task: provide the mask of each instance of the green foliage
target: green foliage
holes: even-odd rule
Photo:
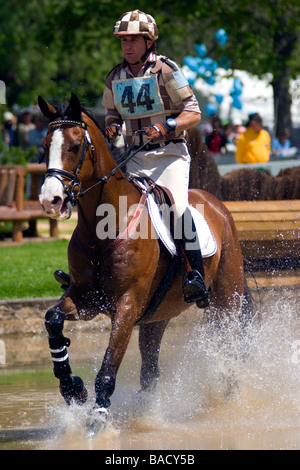
[[[260,76],[269,72],[276,76],[282,73],[283,68],[289,67],[291,79],[300,73],[300,65],[298,60],[300,27],[299,23],[300,5],[298,0],[292,0],[288,2],[284,0],[263,0],[257,3],[250,0],[213,0],[211,4],[212,18],[218,17],[220,27],[225,28],[229,34],[228,49],[234,68],[239,68]]]
[[[18,146],[8,147],[4,142],[0,140],[0,165],[9,164],[20,165],[24,165],[34,157],[36,156],[37,150],[36,146],[32,147],[28,149],[24,149]]]
[[[45,297],[56,297],[61,295],[62,291],[59,285],[55,280],[52,273],[57,269],[68,271],[67,262],[67,250],[68,242],[64,240],[51,241],[32,243],[25,243],[21,245],[4,247],[0,247],[0,269],[1,273],[0,294],[0,299],[32,298]]]
[[[138,8],[153,15],[158,23],[159,31],[158,50],[181,64],[186,55],[194,54],[194,43],[205,43],[216,59],[223,55],[230,57],[233,69],[242,69],[259,76],[272,73],[279,89],[286,85],[285,81],[297,76],[300,72],[299,52],[300,16],[300,4],[298,0],[262,0],[258,3],[250,0],[159,0],[146,1],[122,0],[115,2],[108,0],[30,0],[21,4],[16,0],[0,3],[0,77],[6,84],[8,106],[17,103],[23,107],[36,102],[39,93],[51,102],[68,100],[71,92],[76,92],[85,106],[94,106],[100,102],[107,73],[122,59],[119,40],[113,37],[112,29],[116,21],[122,13]],[[229,39],[224,48],[215,47],[214,34],[220,27],[228,31]],[[282,101],[289,101],[284,94]]]
[[[5,82],[7,87],[7,98],[9,106],[15,103],[25,106],[36,102],[38,93],[50,100],[55,98],[60,101],[66,100],[72,91],[76,92],[85,105],[94,106],[99,99],[103,90],[106,75],[122,58],[119,40],[113,37],[112,30],[116,21],[123,12],[137,8],[136,2],[131,0],[116,3],[109,0],[86,0],[85,2],[77,0],[31,0],[20,6],[16,0],[12,0],[9,4],[2,2],[0,8],[0,76]],[[138,8],[154,15],[158,23],[160,32],[159,49],[176,60],[183,58],[187,51],[183,44],[186,40],[186,32],[191,22],[190,2],[186,1],[155,0],[150,4],[144,0],[140,0]],[[193,22],[205,8],[203,2],[195,2],[196,10],[193,16]],[[193,39],[191,35],[188,47],[193,48]]]

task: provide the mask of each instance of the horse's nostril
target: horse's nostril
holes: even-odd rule
[[[61,199],[59,196],[55,196],[52,201],[52,205],[55,205],[59,203]]]

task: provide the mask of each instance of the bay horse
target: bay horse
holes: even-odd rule
[[[63,336],[64,320],[89,320],[102,313],[111,318],[111,329],[109,342],[101,367],[95,379],[95,412],[106,415],[115,386],[116,376],[135,325],[139,325],[139,346],[142,362],[140,376],[141,390],[154,390],[159,374],[158,362],[161,340],[170,319],[177,316],[189,307],[184,301],[181,282],[185,268],[182,261],[178,266],[169,289],[150,317],[145,314],[163,279],[169,265],[170,255],[156,237],[128,237],[130,226],[137,214],[129,214],[125,234],[120,235],[119,208],[121,197],[126,197],[129,206],[141,207],[141,193],[116,164],[102,132],[93,115],[82,107],[76,95],[72,94],[67,106],[60,109],[46,102],[42,97],[38,98],[39,106],[45,117],[50,119],[48,133],[43,143],[45,153],[47,172],[40,196],[40,202],[49,217],[59,220],[68,219],[73,204],[78,204],[78,221],[68,246],[68,257],[70,282],[58,303],[46,313],[45,321],[55,376],[59,379],[61,393],[67,403],[84,403],[87,398],[87,392],[81,379],[72,375],[67,349],[71,341]],[[205,260],[205,281],[211,292],[208,311],[229,314],[239,312],[245,307],[246,290],[241,249],[232,217],[224,205],[212,195],[204,191],[193,189],[189,193],[190,205],[203,204],[206,218],[217,245],[216,253]],[[116,215],[116,237],[112,239],[97,236],[97,221],[103,220],[102,207],[113,207]],[[147,214],[147,226],[151,229],[151,221]]]

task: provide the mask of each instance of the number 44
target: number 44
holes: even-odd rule
[[[136,103],[133,91],[132,86],[127,86],[125,87],[122,95],[121,104],[123,108],[128,108],[130,113],[135,113],[135,107],[145,107],[148,112],[153,109],[152,105],[155,101],[150,97],[150,88],[149,84],[143,84],[140,88],[138,93]]]

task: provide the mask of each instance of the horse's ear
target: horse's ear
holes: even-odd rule
[[[41,96],[38,96],[38,104],[40,108],[41,111],[46,118],[51,119],[53,118],[56,113],[56,109],[51,105],[46,102]]]
[[[78,97],[73,92],[69,101],[69,105],[68,107],[72,114],[72,116],[75,120],[80,121],[81,121],[81,104]]]

